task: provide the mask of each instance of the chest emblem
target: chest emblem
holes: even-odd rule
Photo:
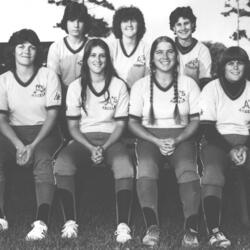
[[[250,113],[250,100],[245,100],[244,104],[243,105],[239,110],[240,112],[245,113]]]
[[[35,89],[33,93],[32,94],[33,97],[41,97],[45,96],[46,90],[46,88],[42,85],[41,84],[37,84],[35,87]]]
[[[115,97],[111,96],[107,102],[106,101],[102,108],[105,110],[114,110],[118,102],[118,101],[117,97]]]

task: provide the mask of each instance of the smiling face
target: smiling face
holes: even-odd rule
[[[178,39],[183,40],[187,40],[191,38],[192,36],[193,29],[193,25],[190,20],[186,18],[180,17],[176,23],[175,24],[173,28],[174,31]]]
[[[131,19],[131,20],[122,21],[121,23],[121,27],[122,35],[129,38],[133,38],[137,36],[138,27],[138,23],[135,19]]]
[[[89,56],[87,62],[89,69],[91,74],[104,74],[104,72],[106,65],[106,54],[104,49],[99,46],[97,46],[92,48]]]
[[[153,62],[155,66],[155,69],[164,72],[168,72],[172,70],[176,64],[177,60],[177,56],[175,51],[171,44],[169,42],[165,41],[161,41],[157,46],[154,52],[153,57]]]
[[[37,52],[36,46],[35,46],[29,42],[25,42],[21,44],[18,44],[15,49],[15,58],[16,66],[20,65],[25,66],[32,66],[34,63],[36,56],[36,50]]]
[[[70,20],[68,20],[67,23],[67,28],[68,34],[74,37],[82,37],[84,32],[84,22],[80,21],[77,19],[72,21]]]
[[[234,83],[232,82],[237,82],[242,79],[242,78],[244,74],[245,69],[245,65],[242,61],[236,60],[232,60],[228,62],[227,62],[225,66],[225,77],[227,81]]]

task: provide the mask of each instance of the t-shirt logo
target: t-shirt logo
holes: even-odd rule
[[[115,97],[111,96],[107,102],[106,101],[102,108],[105,110],[114,110],[118,102],[118,101],[117,97]]]
[[[41,97],[45,96],[46,90],[46,89],[43,85],[39,84],[38,83],[35,87],[35,90],[32,95],[34,97]]]
[[[186,98],[185,99],[186,95],[185,92],[182,90],[178,90],[178,104],[183,103],[185,102]],[[173,103],[175,103],[176,102],[174,96],[171,101]]]
[[[250,113],[250,100],[245,100],[244,105],[238,110],[241,112],[246,113]]]
[[[83,60],[80,60],[76,63],[81,66],[82,66]]]
[[[140,55],[139,57],[138,55],[136,62],[135,61],[134,66],[141,66],[146,64],[146,59],[145,55]]]

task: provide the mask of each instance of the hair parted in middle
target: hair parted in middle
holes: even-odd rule
[[[68,33],[67,26],[67,22],[70,21],[79,20],[79,21],[84,23],[84,33],[86,34],[89,32],[91,24],[91,20],[90,16],[86,7],[83,3],[73,2],[75,1],[70,1],[66,6],[65,8],[63,17],[61,21],[60,26],[66,33]]]
[[[193,26],[193,33],[196,29],[196,17],[193,13],[192,8],[189,6],[185,7],[178,7],[173,11],[171,13],[169,17],[170,27],[171,30],[173,31],[176,23],[180,17],[187,19],[189,19]]]
[[[155,121],[155,117],[153,103],[153,92],[154,82],[156,81],[155,74],[155,73],[157,69],[154,63],[154,54],[156,50],[159,43],[164,42],[171,44],[172,47],[175,52],[176,57],[176,59],[178,54],[176,46],[174,41],[170,38],[166,36],[161,36],[157,38],[156,38],[152,44],[151,46],[150,55],[150,102],[149,123],[153,125]],[[180,124],[181,123],[181,119],[178,104],[178,68],[177,70],[178,64],[178,60],[176,60],[176,63],[172,71],[173,77],[173,82],[172,82],[174,89],[174,98],[175,106],[173,114],[176,124]]]
[[[21,30],[14,32],[11,36],[8,42],[8,47],[5,57],[6,55],[6,63],[7,69],[12,70],[12,71],[16,69],[15,56],[15,49],[17,45],[27,42],[31,43],[32,45],[36,47],[36,53],[35,58],[34,65],[37,69],[41,67],[43,62],[43,54],[42,52],[40,40],[36,32],[30,29],[21,29]]]
[[[121,22],[131,20],[136,20],[138,24],[137,39],[137,41],[140,41],[144,35],[146,31],[145,22],[143,14],[139,8],[132,6],[128,7],[121,7],[118,9],[116,11],[113,17],[113,32],[115,36],[117,39],[121,39],[122,38],[121,23]]]
[[[91,53],[93,48],[98,47],[102,48],[105,52],[106,60],[106,64],[104,69],[105,83],[104,90],[104,94],[107,93],[107,97],[105,101],[108,101],[110,97],[108,88],[109,88],[111,81],[113,77],[117,77],[119,78],[113,66],[109,48],[107,44],[103,40],[98,38],[93,38],[95,39],[90,39],[86,44],[85,46],[82,65],[81,70],[81,85],[82,89],[81,94],[83,111],[84,110],[87,115],[87,113],[85,104],[86,104],[87,95],[86,94],[87,88],[88,86],[92,86],[92,81],[88,64],[88,59]]]

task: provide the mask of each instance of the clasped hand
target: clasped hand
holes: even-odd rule
[[[103,155],[104,151],[103,147],[101,146],[96,146],[92,148],[91,153],[91,159],[94,164],[99,164],[103,161],[104,157]]]
[[[17,148],[16,153],[16,163],[21,166],[29,165],[27,164],[30,163],[31,160],[34,152],[34,146],[31,144],[27,144],[29,145],[23,145]]]
[[[173,138],[167,138],[163,139],[159,139],[158,144],[158,146],[162,155],[167,156],[172,155],[176,147],[176,140]]]
[[[235,165],[236,166],[240,166],[244,164],[246,160],[247,156],[247,147],[243,145],[236,145],[238,146],[234,146],[231,150],[229,154],[232,161]]]

